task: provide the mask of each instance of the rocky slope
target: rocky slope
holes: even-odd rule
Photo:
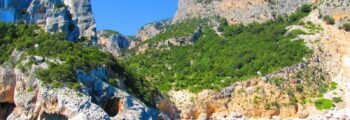
[[[247,81],[237,82],[219,91],[209,90],[204,90],[198,93],[193,93],[186,90],[171,91],[162,96],[154,96],[157,101],[157,106],[161,113],[154,109],[149,107],[125,91],[128,89],[120,80],[116,80],[119,88],[114,87],[104,82],[106,75],[106,69],[99,68],[86,72],[77,70],[77,78],[83,86],[82,90],[78,91],[67,88],[52,88],[44,85],[36,78],[35,69],[49,67],[40,55],[33,58],[41,63],[33,66],[24,71],[19,67],[14,65],[25,53],[18,51],[14,51],[11,56],[11,60],[0,66],[0,119],[87,119],[138,119],[143,120],[151,119],[182,119],[247,119],[251,118],[264,119],[350,119],[350,86],[349,77],[350,56],[348,52],[350,48],[349,38],[350,34],[333,25],[329,25],[322,21],[320,14],[329,15],[336,19],[337,25],[347,23],[350,15],[348,8],[349,2],[338,0],[321,2],[317,0],[256,0],[252,1],[240,0],[179,0],[179,7],[173,19],[156,23],[149,24],[142,28],[136,36],[137,40],[133,41],[118,33],[107,31],[100,31],[96,36],[95,23],[91,10],[91,4],[89,0],[0,0],[0,21],[15,22],[22,19],[31,24],[37,24],[49,32],[62,32],[67,33],[69,40],[75,40],[82,37],[94,40],[103,51],[107,51],[118,57],[123,56],[123,50],[140,46],[139,52],[144,51],[150,47],[158,50],[165,49],[169,50],[171,46],[179,47],[192,44],[202,35],[200,27],[190,36],[174,37],[151,45],[137,46],[163,32],[172,23],[174,24],[195,17],[208,18],[214,16],[218,16],[226,18],[230,24],[242,23],[263,22],[274,18],[279,15],[287,14],[293,12],[302,5],[308,3],[315,3],[320,6],[302,21],[303,23],[289,27],[288,30],[300,29],[308,33],[297,37],[304,40],[308,47],[313,50],[313,54],[301,63],[280,70],[268,75],[254,78]],[[324,85],[328,85],[334,82],[338,84],[337,88],[333,88],[322,94],[324,98],[332,99],[336,97],[342,98],[343,102],[336,103],[333,109],[322,111],[316,109],[313,103],[321,93],[315,93]],[[308,21],[317,26],[311,28],[306,25]]]
[[[14,51],[11,57],[11,61],[3,64],[0,68],[0,114],[1,119],[7,119],[12,120],[16,119],[20,120],[39,119],[72,119],[76,120],[87,119],[103,119],[107,120],[112,119],[138,119],[142,120],[147,119],[157,119],[157,111],[151,109],[127,93],[108,84],[103,82],[106,70],[100,68],[87,73],[81,71],[77,73],[78,79],[84,86],[81,92],[67,88],[52,88],[42,84],[42,82],[35,77],[35,70],[48,67],[47,63],[43,62],[37,65],[32,65],[32,67],[24,71],[15,66],[11,63],[17,61],[22,55],[25,56],[23,52]],[[23,61],[28,63],[28,60]]]
[[[340,25],[344,23],[346,23],[350,21],[350,5],[349,1],[337,0],[325,0],[324,2],[323,0],[319,8],[320,14],[320,16],[330,15],[331,16],[335,19],[338,25]]]
[[[349,105],[349,84],[347,71],[348,67],[348,50],[347,42],[350,37],[350,33],[340,29],[335,25],[329,25],[319,18],[319,12],[316,10],[303,20],[319,26],[319,28],[311,28],[304,24],[292,26],[288,29],[300,29],[305,30],[308,34],[298,36],[306,42],[306,43],[314,52],[311,58],[306,60],[301,64],[285,68],[277,72],[264,76],[256,78],[243,82],[238,82],[224,89],[220,92],[209,90],[205,90],[196,94],[185,90],[175,91],[170,91],[168,94],[175,107],[179,110],[179,119],[245,119],[249,118],[270,119],[290,118],[295,119],[339,119],[344,120],[350,118]],[[335,89],[331,89],[323,95],[325,98],[332,99],[336,97],[343,99],[344,103],[337,103],[333,109],[324,111],[317,110],[313,104],[308,102],[295,104],[291,104],[293,101],[293,96],[299,101],[303,101],[306,97],[306,101],[314,101],[319,93],[314,92],[323,84],[329,84],[333,81],[340,85]],[[276,79],[282,79],[283,83],[275,83]],[[310,80],[317,84],[310,85],[306,85]],[[301,92],[298,86],[303,86]],[[292,97],[290,91],[294,91]],[[310,79],[308,76],[312,76]]]
[[[15,22],[23,20],[27,23],[33,24],[37,24],[45,30],[49,32],[63,32],[67,34],[69,40],[76,40],[83,37],[92,40],[96,40],[96,28],[95,21],[94,17],[92,13],[91,4],[90,0],[0,0],[0,20],[7,22]]]

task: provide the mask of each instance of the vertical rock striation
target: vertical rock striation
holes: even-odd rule
[[[49,32],[61,32],[66,33],[68,40],[74,41],[81,38],[85,38],[93,41],[91,42],[96,42],[96,29],[95,20],[92,11],[91,4],[90,0],[0,0],[0,20],[6,22],[16,22],[23,19],[26,23],[37,24],[45,30]]]

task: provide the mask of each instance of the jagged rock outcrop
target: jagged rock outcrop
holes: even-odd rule
[[[198,17],[203,17],[205,18],[214,16],[218,16],[226,18],[231,24],[238,23],[243,23],[262,22],[267,20],[272,19],[277,16],[294,12],[298,8],[302,5],[308,3],[312,3],[317,0],[179,0],[178,8],[172,21],[174,23],[182,21],[189,18]]]
[[[7,22],[16,22],[23,19],[26,23],[37,24],[45,30],[49,32],[62,32],[67,34],[67,39],[71,40],[75,40],[79,38],[85,38],[96,42],[96,28],[95,21],[94,17],[92,13],[91,4],[90,0],[0,0],[0,20]]]
[[[99,31],[97,37],[98,35],[98,39],[97,44],[103,49],[101,50],[107,51],[113,54],[113,56],[120,56],[124,53],[122,51],[129,48],[130,47],[134,46],[134,44],[138,44],[134,41],[133,41],[117,32],[112,31],[108,30],[101,30],[103,31]]]
[[[137,39],[141,42],[145,41],[155,36],[164,30],[166,26],[171,24],[171,20],[169,19],[170,20],[166,20],[158,22],[151,23],[144,26],[139,30],[136,36],[136,40]]]
[[[107,120],[112,119],[135,119],[144,120],[157,118],[157,111],[149,108],[141,102],[127,93],[110,85],[103,82],[106,77],[107,71],[103,68],[98,68],[89,72],[77,71],[77,77],[83,86],[82,92],[70,89],[66,87],[60,88],[55,88],[49,87],[41,83],[42,82],[35,77],[35,70],[39,68],[47,69],[48,65],[44,62],[37,65],[32,65],[30,68],[23,70],[13,66],[9,61],[0,67],[0,117],[12,120],[17,119],[21,120],[32,119],[48,119],[55,118],[79,120],[84,119],[103,119]],[[24,53],[22,52],[14,51],[11,57],[14,61],[18,60]]]
[[[137,51],[139,53],[144,53],[147,49],[151,48],[158,49],[163,49],[170,50],[172,46],[173,47],[177,47],[189,45],[193,45],[203,34],[202,29],[200,26],[194,33],[189,36],[181,37],[176,37],[172,38],[156,43],[151,44],[147,43],[142,44],[142,42],[140,46],[138,46]]]

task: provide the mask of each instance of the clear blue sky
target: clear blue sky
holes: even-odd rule
[[[123,34],[128,35],[135,35],[140,27],[148,23],[165,19],[170,18],[173,16],[176,10],[178,0],[91,0],[92,2],[93,11],[97,24],[97,30],[105,29],[109,29],[118,31]]]

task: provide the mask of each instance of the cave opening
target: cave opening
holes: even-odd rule
[[[0,119],[5,120],[6,120],[6,119],[13,111],[15,107],[15,104],[11,103],[0,103]]]
[[[42,120],[68,120],[68,118],[66,116],[58,114],[52,113],[43,112],[40,117],[41,119]]]
[[[104,108],[105,112],[111,117],[114,117],[118,114],[120,105],[119,106],[120,100],[120,98],[117,98],[115,97],[113,98],[108,101],[107,102]]]

